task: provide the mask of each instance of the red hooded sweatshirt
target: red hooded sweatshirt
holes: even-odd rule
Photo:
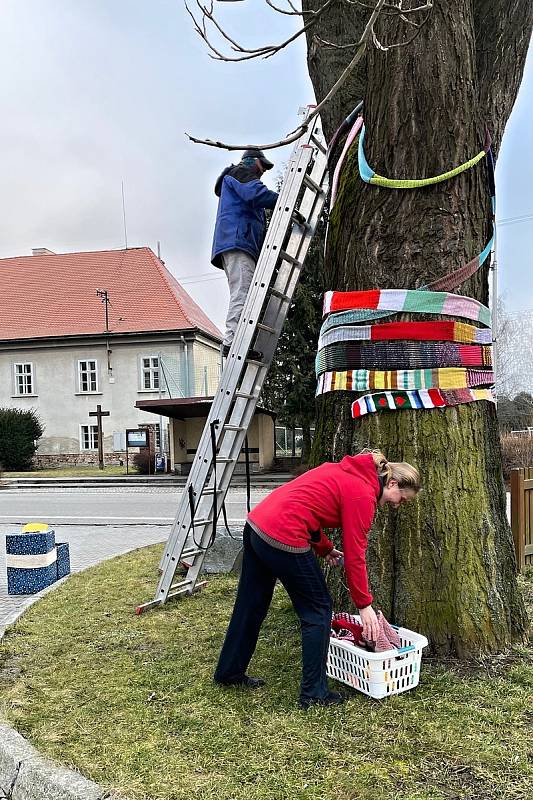
[[[371,604],[373,597],[369,590],[365,556],[367,544],[367,536],[372,523],[381,489],[372,454],[363,454],[356,456],[346,456],[338,463],[327,462],[276,489],[255,507],[248,515],[250,522],[270,537],[286,545],[305,548],[312,545],[319,555],[325,555],[333,549],[333,545],[323,532],[322,528],[342,528],[342,534],[345,570],[351,596],[357,608],[363,608]],[[320,530],[320,540],[317,544],[311,541],[311,535]]]

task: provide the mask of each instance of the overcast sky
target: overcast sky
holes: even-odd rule
[[[125,185],[128,246],[156,246],[159,239],[164,262],[215,322],[222,328],[227,300],[226,282],[221,273],[210,266],[210,249],[216,202],[212,186],[221,169],[237,157],[188,142],[183,132],[237,142],[268,141],[278,139],[298,124],[298,107],[314,101],[307,73],[303,42],[267,61],[229,64],[212,61],[195,32],[180,0],[3,0],[0,7],[0,81],[2,190],[0,197],[0,257],[30,254],[33,247],[46,247],[58,253],[124,247],[121,182]],[[501,225],[499,235],[500,284],[509,310],[533,309],[533,158],[533,56],[531,50],[520,94],[507,128],[497,170],[498,219],[514,221]],[[225,18],[252,46],[272,42],[291,32],[294,22],[253,1],[225,6]],[[291,150],[287,147],[274,155],[280,169]],[[275,170],[264,181],[274,187]]]

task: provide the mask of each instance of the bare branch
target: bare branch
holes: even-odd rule
[[[267,45],[257,48],[245,48],[227,34],[216,18],[212,0],[209,8],[199,0],[195,0],[196,5],[201,13],[201,25],[186,1],[184,0],[186,10],[192,18],[196,31],[204,41],[211,52],[211,57],[217,60],[236,62],[248,60],[255,58],[269,58],[285,48],[315,25],[321,16],[336,0],[326,0],[318,10],[312,12],[311,18],[295,33],[279,44]],[[214,46],[207,31],[206,20],[217,30],[221,37],[231,45],[231,49],[243,55],[234,56],[224,55]],[[282,11],[267,0],[268,5],[278,11]],[[243,0],[218,0],[225,2],[238,2]],[[296,11],[287,13],[301,13]]]
[[[427,9],[429,5],[432,5],[432,2],[424,5],[408,9],[403,9],[401,2],[398,6],[390,3],[384,3],[384,15],[406,15],[420,12]],[[357,5],[370,10],[374,9],[372,5],[362,2],[362,0],[345,0],[345,2],[351,5]]]
[[[393,47],[400,47],[410,43],[419,33],[421,29],[428,19],[433,6],[433,0],[428,0],[424,6],[417,7],[417,11],[428,9],[428,13],[423,21],[416,26],[416,30],[412,37],[406,41],[385,46],[378,39],[374,30],[375,23],[385,7],[394,8],[396,12],[408,13],[395,6],[388,4],[383,0],[378,0],[371,14],[363,32],[358,42],[350,45],[338,45],[320,40],[328,46],[341,48],[350,47],[357,48],[353,58],[322,101],[308,113],[303,123],[279,141],[259,145],[255,144],[237,145],[214,140],[196,138],[189,134],[186,134],[192,142],[228,150],[244,150],[255,147],[264,150],[279,148],[295,141],[307,131],[310,123],[321,111],[344,84],[365,52],[368,43],[371,39],[377,48],[385,51]],[[330,4],[332,0],[328,0],[316,14],[322,13]],[[311,26],[308,22],[303,30]],[[200,1],[196,0],[197,3],[200,7]],[[242,51],[251,53],[255,51]]]
[[[306,12],[302,10],[297,10],[290,0],[287,0],[288,5],[292,10],[290,11],[282,9],[278,7],[270,0],[265,0],[266,4],[276,11],[282,14],[289,15],[295,15],[302,16],[316,13],[314,11],[310,11]]]
[[[357,51],[349,64],[325,97],[307,116],[302,124],[292,131],[282,140],[264,145],[247,145],[243,146],[231,145],[217,141],[199,139],[186,134],[191,141],[197,143],[229,150],[243,150],[255,147],[263,150],[277,148],[293,142],[306,132],[312,119],[316,117],[324,106],[336,93],[340,89],[364,54],[368,40],[373,33],[373,27],[383,7],[385,0],[378,0],[358,44]]]
[[[347,44],[341,45],[337,44],[321,38],[315,35],[314,40],[323,46],[334,49],[341,50],[352,49],[357,46],[358,42],[352,42]]]
[[[419,23],[406,19],[403,20],[411,25],[413,25],[416,29],[412,36],[407,39],[400,42],[384,45],[379,41],[374,31],[373,34],[373,42],[377,49],[385,52],[394,48],[406,46],[412,42],[419,34],[424,25],[428,22],[433,6],[433,0],[428,0],[426,6],[417,8],[417,10],[428,9],[427,13],[423,20]],[[403,19],[402,13],[399,18]]]
[[[282,140],[276,142],[265,144],[247,144],[241,145],[229,144],[214,140],[197,138],[187,133],[186,134],[189,140],[193,142],[231,151],[237,150],[258,149],[264,150],[273,149],[287,145],[299,139],[308,128],[308,121],[313,117],[308,117],[305,122],[292,133]]]

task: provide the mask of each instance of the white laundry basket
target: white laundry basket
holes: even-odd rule
[[[419,682],[422,653],[422,649],[428,645],[428,639],[424,636],[402,627],[392,626],[400,636],[401,648],[375,653],[371,652],[350,642],[331,637],[330,641],[327,664],[327,673],[329,677],[346,684],[373,698],[379,699],[404,692],[415,687]],[[350,622],[361,624],[360,616],[350,615]]]

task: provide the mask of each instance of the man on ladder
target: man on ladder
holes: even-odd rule
[[[252,161],[242,167],[255,170],[248,180],[241,181],[232,175],[236,167],[230,167],[219,179],[221,197],[213,255],[222,265],[222,256],[232,250],[249,255],[253,265],[250,292],[242,291],[242,306],[226,339],[228,358],[203,431],[160,565],[161,576],[153,599],[136,607],[138,614],[183,594],[191,594],[203,584],[198,580],[206,552],[214,540],[218,515],[228,488],[292,299],[305,258],[326,197],[328,180],[326,147],[322,140],[320,120],[315,119],[298,141],[290,158],[279,196],[262,186],[260,177],[271,164],[257,148],[243,154]],[[269,227],[265,237],[264,208],[275,205]],[[188,565],[186,576],[175,581],[176,568],[182,562]],[[253,228],[254,216],[262,221],[255,238],[249,238]],[[261,359],[253,358],[252,345],[262,351]]]
[[[264,186],[261,180],[263,173],[274,166],[259,149],[249,149],[244,152],[240,163],[226,168],[215,182],[215,193],[219,198],[212,250],[212,264],[219,269],[224,269],[228,281],[230,296],[223,347],[223,356],[227,357],[248,292],[266,232],[265,209],[274,209],[279,194]],[[260,352],[251,349],[249,357],[260,361],[264,355]]]

